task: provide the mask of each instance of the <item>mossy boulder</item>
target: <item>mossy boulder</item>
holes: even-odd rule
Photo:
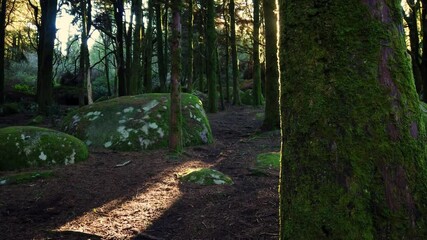
[[[200,168],[202,169],[198,169],[190,171],[186,173],[179,177],[179,179],[183,182],[188,182],[197,184],[202,185],[229,185],[233,184],[233,183],[232,179],[228,176],[216,170],[211,169],[207,168]]]
[[[8,127],[0,129],[0,160],[0,171],[9,170],[14,170],[26,168],[49,166],[59,164],[67,165],[86,160],[88,156],[88,151],[87,147],[83,142],[76,138],[67,134],[50,129],[28,126],[18,126],[14,127]]]
[[[71,134],[84,141],[88,146],[105,148],[122,151],[138,151],[148,149],[154,149],[163,148],[168,146],[170,105],[170,95],[161,93],[146,94],[122,97],[104,101],[81,108],[67,115],[63,122],[63,130]],[[209,123],[203,108],[202,102],[194,95],[183,93],[182,98],[183,128],[183,140],[184,146],[207,144],[213,141],[212,135]]]

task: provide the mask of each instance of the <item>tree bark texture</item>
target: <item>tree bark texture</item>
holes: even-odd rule
[[[207,70],[208,92],[208,112],[213,113],[217,112],[218,108],[217,80],[217,66],[216,51],[216,47],[217,35],[215,27],[215,5],[214,0],[207,0],[207,18],[206,37],[207,55],[206,59],[207,63]]]
[[[129,94],[134,95],[138,93],[138,83],[141,79],[142,69],[142,58],[141,60],[142,52],[142,47],[141,43],[142,39],[142,27],[143,23],[142,4],[142,0],[135,0],[134,3],[135,24],[135,28],[133,34],[133,45],[132,60],[131,77],[129,87]]]
[[[280,239],[422,239],[427,236],[426,161],[426,128],[412,77],[411,66],[406,50],[402,21],[402,11],[399,0],[357,0],[339,1],[279,0],[280,24],[281,117],[282,135],[280,194]]]
[[[193,66],[194,55],[193,36],[194,19],[193,8],[193,4],[194,6],[193,0],[188,0],[189,2],[189,7],[188,28],[188,78],[187,89],[190,94],[193,90],[193,85],[194,79],[193,81],[194,76],[193,71],[194,71]]]
[[[261,78],[261,72],[259,52],[260,48],[259,45],[259,39],[260,17],[260,1],[258,0],[253,0],[254,15],[253,24],[253,90],[252,94],[253,96],[253,105],[256,106],[262,105],[262,99]]]
[[[236,105],[241,105],[240,93],[239,84],[239,77],[238,62],[237,53],[236,34],[236,30],[235,9],[235,5],[234,0],[230,0],[229,6],[230,22],[230,30],[231,38],[230,36],[231,48],[232,67],[233,85],[233,104]]]
[[[5,38],[6,16],[6,12],[7,0],[2,0],[1,2],[0,17],[0,36],[4,36],[0,38],[0,105],[4,104],[5,98],[5,46]]]
[[[279,95],[279,77],[277,57],[277,15],[276,11],[277,9],[275,1],[267,0],[263,0],[263,5],[265,24],[265,43],[266,45],[265,50],[266,70],[265,93],[265,117],[263,123],[263,129],[268,130],[279,129],[280,127]]]
[[[158,66],[159,76],[160,88],[160,92],[166,92],[166,87],[167,71],[165,66],[163,36],[162,15],[161,7],[161,3],[157,1],[156,6],[156,30],[157,52]]]
[[[183,150],[182,133],[182,122],[181,99],[180,85],[181,63],[181,48],[180,44],[181,38],[181,8],[182,0],[172,0],[172,32],[171,51],[172,55],[171,60],[172,60],[171,69],[171,95],[170,104],[171,102],[170,111],[170,124],[169,147],[170,151],[174,153],[179,153]]]
[[[403,16],[408,26],[409,32],[409,37],[411,50],[410,53],[412,61],[412,67],[414,78],[416,89],[419,94],[422,90],[423,83],[422,78],[421,66],[420,45],[420,41],[418,27],[418,12],[420,9],[420,1],[406,0],[407,3],[410,8],[408,16]]]
[[[148,23],[145,36],[145,57],[144,88],[145,92],[151,92],[152,90],[152,65],[153,43],[153,23],[154,9],[153,0],[149,0],[148,5]]]
[[[57,0],[40,0],[41,16],[41,20],[39,30],[38,55],[38,65],[37,88],[37,101],[40,113],[45,114],[49,114],[49,110],[53,103],[53,65],[54,43],[56,35],[56,24]]]
[[[116,38],[117,50],[116,54],[117,64],[118,91],[118,96],[123,96],[127,95],[127,91],[126,86],[127,86],[126,73],[126,67],[124,52],[124,28],[123,19],[124,11],[123,0],[114,0],[114,14],[116,25]]]

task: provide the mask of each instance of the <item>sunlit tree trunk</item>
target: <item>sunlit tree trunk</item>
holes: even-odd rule
[[[0,37],[0,105],[4,103],[5,99],[5,73],[4,75],[5,69],[5,37]],[[6,10],[7,0],[2,0],[1,2],[0,17],[0,36],[5,36],[6,16]]]
[[[412,66],[415,83],[418,93],[422,92],[422,77],[420,59],[421,61],[420,50],[420,43],[418,27],[418,12],[420,9],[420,0],[406,0],[409,7],[409,15],[404,17],[406,22],[408,26],[409,32],[410,46],[411,48],[410,53],[412,60]]]
[[[37,101],[40,113],[45,114],[49,114],[49,109],[53,103],[53,64],[54,46],[54,42],[56,35],[56,22],[57,4],[57,0],[40,0],[41,15],[41,19],[39,27],[38,58],[39,58],[38,63],[37,90]]]
[[[216,47],[217,35],[215,27],[215,5],[214,0],[207,0],[207,20],[206,35],[207,54],[206,58],[207,62],[207,70],[208,92],[208,111],[212,113],[216,113],[218,109],[217,78],[217,70],[216,51]]]
[[[426,128],[413,81],[410,62],[406,52],[400,1],[373,0],[323,1],[301,0],[280,0],[280,49],[282,144],[280,192],[280,239],[424,239],[427,234],[427,201]]]
[[[142,28],[143,17],[142,10],[142,0],[134,0],[134,5],[133,5],[135,17],[135,28],[133,34],[133,43],[132,62],[131,75],[129,87],[129,94],[134,95],[138,93],[138,82],[140,79],[142,72],[142,63],[141,59],[142,53],[141,54]]]
[[[180,84],[181,64],[181,48],[180,44],[181,34],[181,16],[180,16],[182,0],[172,0],[172,32],[171,51],[172,59],[171,70],[171,91],[170,124],[169,147],[170,151],[174,153],[180,153],[183,147],[182,136],[182,123],[181,100]]]
[[[124,11],[123,0],[114,0],[114,14],[116,25],[116,36],[117,50],[116,54],[117,64],[118,89],[118,95],[123,96],[127,95],[126,82],[127,82],[126,77],[126,71],[125,67],[126,67],[124,52],[124,28],[123,19]]]
[[[256,106],[262,105],[262,99],[261,78],[261,71],[259,53],[259,39],[260,17],[260,4],[259,0],[253,0],[254,15],[253,30],[253,95],[253,105]]]
[[[266,67],[265,96],[265,116],[262,128],[268,130],[279,129],[280,125],[279,98],[279,83],[278,81],[279,77],[277,57],[277,18],[276,9],[277,9],[275,1],[267,0],[263,0],[263,5],[265,24],[265,51]]]
[[[145,59],[144,86],[145,92],[151,92],[152,90],[152,65],[153,43],[153,14],[154,16],[153,0],[149,0],[148,5],[148,23],[146,32],[145,37]]]
[[[235,15],[235,5],[234,0],[230,0],[229,6],[230,22],[230,26],[231,26],[230,30],[231,38],[230,37],[231,45],[231,51],[232,65],[233,87],[233,104],[236,105],[241,105],[239,85],[239,79],[238,81],[239,76],[238,63],[237,53],[236,36],[236,29],[235,24],[236,26]]]
[[[159,73],[160,91],[162,92],[166,92],[166,82],[167,74],[165,66],[163,36],[162,15],[161,6],[162,6],[160,2],[156,2],[156,35],[157,47],[158,69]]]

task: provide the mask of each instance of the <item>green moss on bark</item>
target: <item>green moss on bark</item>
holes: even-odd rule
[[[280,1],[281,29],[281,61],[282,163],[281,167],[280,202],[281,239],[420,239],[427,235],[426,216],[426,150],[425,145],[426,133],[411,73],[411,68],[404,43],[400,12],[400,1],[312,1]]]

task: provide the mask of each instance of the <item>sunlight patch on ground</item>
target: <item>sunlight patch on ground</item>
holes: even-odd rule
[[[187,161],[175,167],[168,169],[156,176],[145,186],[141,187],[141,191],[129,199],[116,199],[90,211],[54,230],[57,231],[76,231],[101,236],[108,239],[127,239],[145,230],[155,222],[159,218],[180,198],[182,194],[179,188],[179,181],[177,177],[192,169],[203,168],[208,168],[212,165],[198,161]]]

